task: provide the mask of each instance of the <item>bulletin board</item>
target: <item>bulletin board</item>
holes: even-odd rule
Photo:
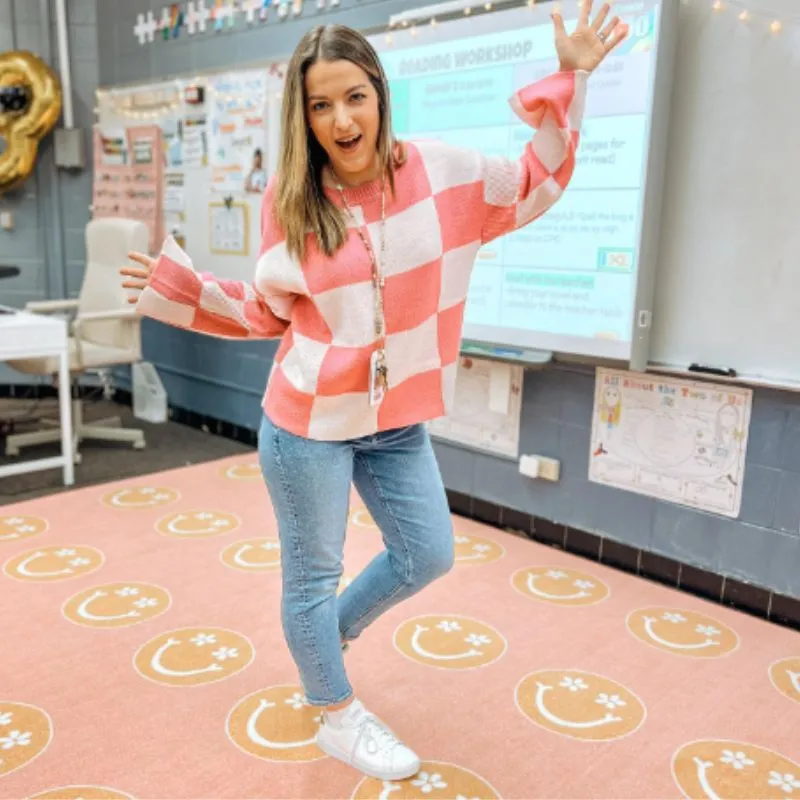
[[[222,278],[251,281],[260,247],[260,220],[263,189],[275,170],[279,132],[279,112],[284,73],[278,64],[179,78],[154,83],[112,87],[98,91],[95,131],[94,216],[120,215],[146,219],[151,229],[150,254],[157,255],[165,238],[171,234],[200,271],[209,271]],[[152,192],[156,199],[150,207],[141,199],[132,205],[130,197],[118,198],[113,186],[129,186],[122,178],[137,165],[112,163],[122,150],[127,159],[134,153],[133,144],[146,134],[158,142],[146,185],[135,184],[135,192]],[[260,165],[255,153],[260,151]]]

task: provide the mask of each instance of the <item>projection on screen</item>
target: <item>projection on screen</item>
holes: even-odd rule
[[[631,24],[631,35],[591,78],[576,170],[566,193],[547,214],[534,223],[481,249],[471,281],[464,334],[466,339],[583,354],[628,358],[635,310],[639,243],[654,65],[659,32],[659,1],[616,4]],[[407,31],[396,31],[391,48],[380,38],[375,38],[391,86],[394,129],[400,139],[442,139],[453,145],[481,150],[486,156],[519,157],[533,132],[513,114],[507,102],[515,90],[558,69],[548,4],[427,26],[415,38]],[[576,4],[570,2],[564,13],[569,31],[575,26]]]

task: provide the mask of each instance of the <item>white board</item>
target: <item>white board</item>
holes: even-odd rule
[[[523,372],[522,367],[465,357],[459,360],[453,409],[448,416],[429,423],[429,431],[433,437],[485,452],[516,459],[519,448],[520,416],[522,402]]]
[[[740,510],[752,397],[750,389],[662,378],[647,374],[598,369],[596,375],[589,473],[591,481],[642,494],[731,517],[737,517]]]
[[[724,3],[722,12],[713,12],[710,4],[694,0],[681,8],[681,34],[670,128],[663,222],[655,296],[650,362],[684,369],[694,362],[734,371],[752,381],[800,390],[800,226],[797,221],[800,204],[800,103],[786,99],[800,97],[798,0],[771,0],[746,4],[753,15],[743,23],[734,4]],[[772,18],[786,22],[777,35],[768,28]]]
[[[464,338],[479,342],[614,359],[646,362],[664,160],[663,149],[676,30],[677,0],[620,0],[613,9],[631,24],[631,34],[590,78],[575,170],[563,198],[538,220],[481,248],[472,276],[465,317]],[[373,37],[392,89],[392,123],[399,139],[438,139],[457,147],[480,150],[485,156],[518,160],[534,132],[514,115],[508,101],[516,91],[558,71],[550,3],[540,3],[403,30]],[[570,31],[577,23],[579,4],[571,1],[561,8]]]

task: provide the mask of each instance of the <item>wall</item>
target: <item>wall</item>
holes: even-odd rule
[[[0,281],[0,302],[17,308],[32,300],[58,298],[77,295],[83,274],[85,255],[84,228],[89,219],[91,198],[91,170],[69,173],[54,168],[52,134],[42,143],[34,173],[22,187],[0,198],[0,210],[10,210],[14,214],[15,226],[13,231],[0,230],[0,262],[21,267],[21,276]],[[68,0],[69,45],[72,64],[74,124],[85,131],[88,155],[90,129],[94,119],[94,94],[98,80],[98,46],[96,0]],[[0,0],[0,52],[16,49],[32,51],[58,71],[58,46],[53,5],[47,0]],[[25,379],[0,364],[0,378],[20,382]]]
[[[76,295],[83,273],[85,253],[83,236],[91,202],[91,170],[71,173],[53,169],[52,135],[43,141],[34,174],[21,188],[0,198],[0,208],[13,211],[16,222],[14,231],[0,231],[0,251],[4,263],[16,264],[23,270],[18,278],[3,281],[0,285],[3,301],[19,307],[29,300]],[[89,133],[93,120],[94,96],[99,72],[96,0],[68,0],[69,45],[72,64],[74,123],[86,132],[87,154],[90,140]],[[29,50],[40,56],[58,72],[58,49],[54,10],[48,0],[0,0],[0,52],[13,49]],[[42,237],[42,230],[54,232],[54,236]]]
[[[593,378],[590,370],[560,368],[526,375],[521,450],[560,458],[564,477],[556,486],[532,482],[520,476],[514,463],[437,444],[437,452],[448,488],[471,497],[568,525],[786,594],[800,596],[800,397],[789,393],[756,391],[741,518],[730,520],[591,484],[586,480]],[[303,18],[247,31],[202,36],[140,47],[131,33],[138,13],[155,8],[149,0],[103,0],[98,9],[101,84],[140,81],[285,55],[314,18],[335,19],[361,28],[381,24],[394,12],[416,4],[397,0],[382,0],[370,3],[345,0],[335,13],[318,14],[309,1]],[[145,328],[145,352],[158,365],[174,404],[246,427],[256,428],[259,413],[258,404],[274,345],[228,343],[147,324]],[[695,55],[701,47],[704,26],[717,24],[715,16],[695,3],[682,9],[682,31],[678,83],[673,103],[676,113],[690,113]],[[692,163],[670,163],[668,180],[683,180]],[[702,120],[683,119],[680,136],[693,135]],[[664,210],[677,230],[683,222],[677,206]],[[668,280],[670,263],[661,263],[660,281]],[[672,139],[671,148],[685,148],[686,142]],[[714,138],[704,134],[705,147]]]

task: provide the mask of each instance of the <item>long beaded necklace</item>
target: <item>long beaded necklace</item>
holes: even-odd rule
[[[336,183],[345,209],[352,219],[358,234],[371,260],[374,303],[374,326],[375,334],[378,339],[378,346],[374,356],[374,379],[377,388],[384,392],[388,389],[388,371],[385,350],[385,322],[383,293],[385,282],[382,268],[385,263],[385,175],[381,182],[381,212],[379,232],[380,236],[380,258],[377,257],[365,230],[358,222],[346,198],[343,186],[337,176]]]

